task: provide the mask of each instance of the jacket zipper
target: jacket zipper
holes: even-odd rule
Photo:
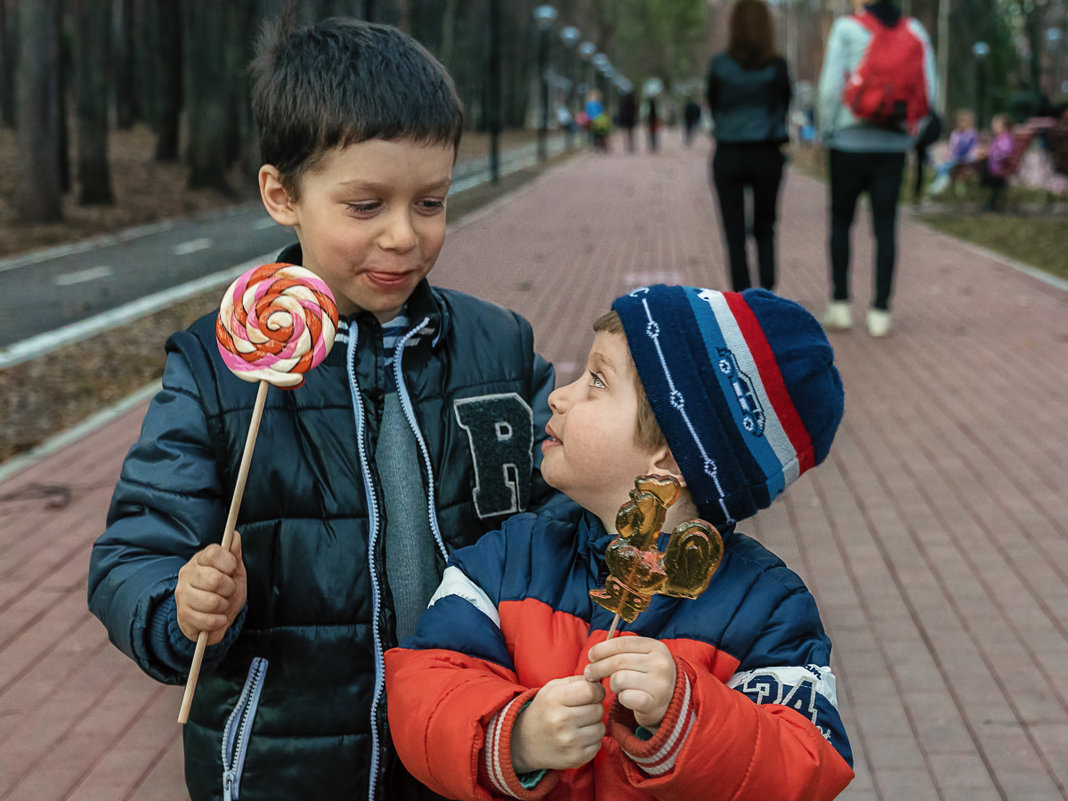
[[[427,479],[427,507],[430,529],[434,536],[436,544],[443,558],[447,558],[448,554],[443,542],[435,512],[435,481],[428,450],[416,421],[414,411],[403,379],[401,358],[408,340],[424,328],[429,322],[430,317],[425,317],[421,323],[407,333],[397,344],[394,355],[394,377],[405,416],[417,442],[426,469]]]
[[[374,801],[379,762],[379,735],[377,717],[378,700],[382,695],[384,680],[383,663],[384,659],[379,626],[381,599],[376,563],[379,520],[377,501],[366,449],[365,415],[360,390],[355,373],[355,360],[359,333],[358,324],[349,326],[349,340],[347,354],[347,371],[353,398],[358,452],[363,477],[369,517],[368,561],[372,579],[372,630],[375,664],[375,682],[370,713],[370,725],[372,740],[368,793],[368,801]]]
[[[248,741],[253,720],[255,716],[268,664],[265,658],[255,656],[250,666],[247,678],[237,703],[227,721],[222,737],[223,801],[236,801],[239,797],[240,781],[247,751]]]

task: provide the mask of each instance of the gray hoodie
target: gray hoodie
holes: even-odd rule
[[[857,67],[873,36],[854,15],[836,19],[831,29],[818,88],[818,116],[821,138],[827,148],[851,152],[907,152],[914,144],[916,138],[907,134],[873,126],[855,117],[843,104],[842,93],[849,76]],[[923,44],[925,56],[924,70],[926,78],[928,99],[933,110],[938,93],[935,59],[927,33],[918,21],[910,18],[905,22]],[[900,17],[900,10],[885,0],[864,6],[884,24],[895,24]]]

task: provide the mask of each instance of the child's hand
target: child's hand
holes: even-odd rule
[[[648,729],[654,729],[660,725],[671,701],[676,681],[676,669],[674,660],[668,648],[659,640],[636,636],[623,636],[593,645],[589,652],[590,663],[585,670],[585,678],[592,682],[610,677],[610,686],[622,705],[632,711],[638,724]]]
[[[512,731],[511,749],[513,768],[520,774],[542,769],[568,769],[580,767],[590,761],[598,752],[605,729],[603,722],[605,690],[601,685],[587,681],[582,676],[571,676],[550,681],[540,689],[528,706],[518,715]]]
[[[242,559],[240,534],[235,530],[229,553],[219,545],[211,545],[194,555],[179,571],[175,594],[179,629],[191,640],[196,641],[201,630],[208,633],[207,645],[217,644],[245,605],[247,594],[247,577]]]

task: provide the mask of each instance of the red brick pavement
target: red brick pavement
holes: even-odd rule
[[[848,394],[845,420],[826,465],[804,476],[780,502],[744,526],[786,559],[810,583],[834,641],[841,702],[856,754],[857,777],[843,799],[1068,800],[1068,494],[1064,493],[1068,433],[1068,293],[905,219],[901,229],[893,334],[874,341],[861,328],[832,337]],[[143,404],[104,427],[35,462],[0,484],[0,800],[131,799],[174,801],[184,798],[177,714],[181,690],[156,686],[106,642],[104,630],[84,609],[88,548],[99,530],[123,454],[137,432]],[[661,154],[580,156],[502,201],[454,225],[434,278],[523,311],[534,322],[540,350],[557,364],[561,379],[573,379],[591,339],[590,323],[621,291],[654,280],[724,287],[723,250],[706,176],[707,143],[684,151],[670,134]],[[780,291],[819,313],[826,293],[824,186],[792,171],[785,184],[780,239]],[[870,288],[871,245],[863,215],[855,233],[855,316],[861,319]],[[33,491],[39,486],[57,486],[70,494],[69,504],[53,506]]]

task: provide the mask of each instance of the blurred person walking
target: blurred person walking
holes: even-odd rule
[[[718,198],[724,236],[727,246],[732,290],[739,292],[752,286],[747,259],[746,188],[752,193],[752,231],[757,247],[759,279],[761,288],[773,289],[776,278],[775,231],[778,197],[785,159],[781,146],[788,141],[786,118],[791,98],[791,85],[786,61],[774,50],[771,14],[764,0],[737,0],[731,10],[728,48],[711,58],[708,70],[706,96],[713,119],[716,145],[711,164],[711,175]]]
[[[701,106],[692,98],[687,98],[684,108],[684,143],[686,147],[690,147],[697,132],[701,119]]]
[[[658,138],[660,123],[657,96],[654,94],[647,99],[646,121],[648,136],[648,147],[650,152],[657,152],[658,148]]]
[[[638,122],[639,108],[635,92],[631,91],[626,93],[620,102],[618,113],[619,126],[623,129],[627,152],[634,153],[636,149],[635,136],[635,128]]]
[[[821,321],[827,330],[847,330],[852,324],[848,275],[850,263],[850,234],[860,193],[868,192],[876,247],[874,297],[866,318],[870,336],[885,336],[890,330],[890,300],[896,255],[896,211],[908,151],[913,148],[938,92],[934,57],[927,33],[917,19],[903,18],[900,9],[887,0],[866,4],[861,0],[854,0],[854,14],[835,20],[830,33],[819,84],[819,122],[822,139],[829,152],[831,299]]]

